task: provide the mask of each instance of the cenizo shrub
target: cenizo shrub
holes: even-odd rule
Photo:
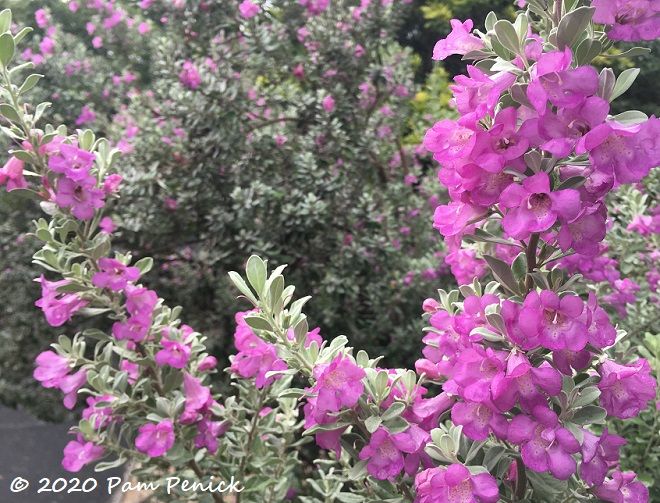
[[[204,337],[179,321],[180,308],[171,309],[139,280],[152,269],[153,260],[111,251],[111,233],[104,211],[117,198],[123,180],[111,171],[121,152],[86,129],[69,136],[65,128],[36,127],[43,104],[34,109],[21,103],[21,92],[39,77],[14,85],[7,67],[24,32],[11,33],[9,10],[0,15],[0,52],[6,101],[0,109],[11,126],[3,129],[17,144],[2,173],[10,191],[37,199],[49,218],[36,221],[36,237],[45,243],[34,261],[58,275],[50,280],[41,275],[42,298],[37,301],[50,325],[61,326],[74,316],[101,316],[107,326],[83,330],[71,338],[64,336],[37,357],[36,379],[65,393],[64,405],[72,408],[80,394],[87,396],[87,407],[62,462],[72,472],[109,454],[117,459],[96,464],[98,470],[136,458],[143,478],[173,473],[206,482],[212,474],[240,477],[247,489],[238,498],[276,501],[293,494],[291,483],[307,493],[302,500],[449,502],[453,501],[649,501],[649,488],[619,467],[620,448],[627,441],[609,430],[612,420],[634,419],[657,395],[649,361],[626,349],[626,332],[617,328],[601,304],[610,303],[622,316],[634,287],[627,278],[611,281],[607,296],[585,278],[599,271],[609,282],[611,262],[600,259],[607,228],[605,200],[614,187],[641,182],[659,162],[658,120],[635,111],[609,116],[609,103],[630,87],[636,72],[597,71],[590,63],[613,40],[653,40],[658,34],[655,12],[636,10],[637,18],[627,18],[631,5],[597,0],[590,6],[557,2],[552,10],[535,0],[512,23],[488,14],[485,33],[471,31],[472,21],[454,21],[451,35],[435,44],[434,59],[457,53],[474,62],[452,88],[461,118],[440,120],[427,132],[423,143],[440,164],[439,178],[453,201],[435,208],[434,225],[445,237],[450,265],[461,287],[423,302],[430,324],[415,371],[386,367],[363,351],[354,352],[343,335],[326,342],[302,312],[310,297],[293,300],[295,288],[286,285],[281,265],[270,272],[267,263],[253,254],[246,263],[246,279],[231,271],[230,280],[254,309],[236,314],[235,354],[228,371],[238,377],[240,394],[215,396],[203,382],[218,362],[206,353]],[[292,431],[300,428],[336,458],[318,462],[319,472],[302,478]],[[594,262],[584,275],[571,272],[574,255]],[[654,231],[655,217],[630,223],[645,234]],[[256,14],[255,6],[247,0],[240,7],[245,16]],[[194,498],[222,500],[222,495],[198,491]],[[293,375],[304,377],[299,387],[291,381]]]
[[[20,63],[32,61],[44,78],[43,85],[32,89],[35,100],[52,102],[43,116],[54,125],[85,127],[105,137],[124,153],[114,168],[125,180],[122,201],[113,214],[115,246],[139,259],[148,253],[154,260],[154,270],[144,280],[172,304],[185,307],[190,323],[207,334],[215,355],[226,364],[238,305],[229,286],[227,271],[241,268],[250,253],[258,253],[274,264],[288,263],[291,278],[305,294],[315,293],[317,300],[308,315],[334,334],[353,332],[357,346],[383,352],[401,364],[413,364],[416,350],[411,334],[422,328],[419,304],[436,289],[438,277],[450,284],[436,234],[425,225],[442,193],[420,162],[429,156],[408,136],[413,85],[410,52],[394,41],[399,20],[407,5],[399,0],[390,4],[335,2],[327,9],[305,6],[296,1],[272,2],[242,14],[238,2],[115,2],[52,3],[19,2],[15,19],[35,27],[35,33],[15,56]],[[31,368],[16,369],[15,348],[22,346],[28,354],[52,339],[51,331],[34,331],[35,346],[17,344],[2,350],[7,379],[19,384]],[[29,304],[34,291],[11,292],[12,302]],[[8,336],[17,333],[9,316],[2,330]],[[20,208],[31,218],[39,218],[25,204]],[[22,229],[17,228],[6,236],[9,243]],[[0,279],[8,286],[12,275]],[[381,323],[385,315],[393,324]]]

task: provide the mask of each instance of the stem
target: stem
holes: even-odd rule
[[[530,237],[529,242],[526,248],[526,258],[527,266],[526,285],[527,293],[533,289],[534,283],[531,273],[533,273],[537,265],[536,261],[537,257],[536,255],[539,239],[539,233],[533,233]]]
[[[517,478],[515,497],[518,501],[524,499],[527,484],[527,480],[525,468],[521,457],[516,458]]]
[[[263,404],[265,400],[266,388],[265,388],[259,393],[257,406],[251,422],[250,430],[247,438],[245,455],[242,457],[239,469],[239,475],[243,477],[247,462],[250,456],[252,443],[253,443],[255,435],[257,431],[257,426],[259,419],[259,411],[263,408]],[[235,499],[235,503],[240,503],[241,499],[241,493],[237,493]]]
[[[204,477],[204,474],[199,466],[194,459],[189,461],[188,465],[193,471],[200,480]],[[225,503],[222,495],[211,491],[211,495],[216,503]],[[238,502],[239,500],[240,493],[237,493],[236,501]]]

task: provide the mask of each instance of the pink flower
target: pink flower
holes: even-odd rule
[[[619,471],[615,471],[611,476],[611,478],[607,480],[599,487],[593,489],[594,495],[605,501],[613,503],[647,503],[649,500],[649,491],[643,483],[638,481],[633,482],[636,476],[634,472],[629,472],[623,473]]]
[[[271,371],[285,370],[287,368],[285,363],[278,357],[276,347],[272,344],[267,343],[258,338],[244,320],[244,316],[250,312],[238,312],[236,316],[237,327],[234,335],[236,348],[239,350],[232,361],[231,370],[245,378],[255,377],[255,384],[259,389],[269,385],[276,379],[280,379],[282,376],[273,376],[266,378],[266,374]]]
[[[541,232],[549,230],[558,219],[563,222],[568,222],[578,216],[581,207],[579,191],[572,189],[567,189],[559,191],[550,191],[549,177],[547,173],[541,172],[523,180],[522,185],[516,184],[509,185],[500,195],[500,204],[504,207],[510,209],[502,220],[502,224],[507,234],[516,239],[526,239],[534,232]]]
[[[120,322],[118,321],[113,324],[112,331],[113,336],[118,340],[130,340],[136,342],[144,340],[148,333],[151,322],[150,316],[138,315],[129,318],[124,322]]]
[[[125,287],[126,303],[126,310],[133,316],[150,316],[158,300],[157,294],[153,291],[142,287],[137,287],[133,285],[128,285]]]
[[[328,112],[332,112],[334,110],[335,102],[335,101],[330,94],[323,99],[322,104],[323,109]]]
[[[613,174],[619,183],[633,183],[638,182],[649,173],[651,169],[660,164],[660,120],[652,116],[647,121],[629,126],[625,126],[613,121],[609,121],[595,128],[587,134],[584,140],[584,147],[575,151],[579,154],[589,151],[590,162],[595,166],[597,170],[609,175]]]
[[[23,174],[24,162],[14,157],[11,157],[0,170],[0,186],[6,182],[7,182],[7,191],[11,191],[15,189],[23,189],[28,187],[27,181],[25,179]]]
[[[101,228],[101,232],[105,234],[112,234],[117,228],[117,224],[109,217],[103,217],[99,223],[99,227]]]
[[[150,30],[149,24],[145,22],[141,22],[138,26],[137,30],[138,30],[139,33],[143,35],[149,32]]]
[[[97,49],[101,48],[103,44],[103,40],[102,37],[98,36],[97,36],[92,39],[92,46]]]
[[[432,59],[437,60],[443,60],[453,54],[458,54],[463,55],[475,50],[484,48],[483,42],[477,37],[470,33],[473,27],[473,21],[469,19],[462,23],[456,19],[451,19],[452,32],[444,39],[442,39],[435,44]]]
[[[544,472],[549,470],[554,477],[560,480],[568,480],[575,472],[577,467],[576,460],[570,455],[579,452],[580,445],[571,432],[560,426],[556,413],[546,406],[536,406],[533,411],[536,420],[524,415],[517,415],[511,422],[508,435],[509,441],[522,446],[521,454],[524,465],[536,472]]]
[[[96,25],[90,22],[87,22],[86,25],[86,30],[88,34],[89,35],[91,36],[94,32],[96,29]]]
[[[109,194],[117,192],[119,186],[123,179],[122,175],[116,174],[110,174],[105,180],[103,186],[103,190],[105,194]]]
[[[196,89],[201,84],[201,78],[196,68],[191,61],[185,61],[182,66],[182,70],[179,75],[180,80],[182,84],[192,89]]]
[[[169,365],[172,367],[181,369],[185,367],[191,355],[191,349],[186,345],[179,342],[163,339],[160,344],[164,347],[155,356],[156,363],[160,366]]]
[[[113,411],[112,406],[108,405],[101,407],[97,407],[97,404],[103,402],[113,402],[118,398],[111,395],[104,395],[102,396],[94,397],[90,396],[86,400],[88,407],[83,410],[82,415],[83,419],[91,420],[94,415],[94,428],[97,429],[104,427],[112,421]]]
[[[48,167],[52,172],[63,174],[70,179],[76,181],[88,179],[88,173],[96,159],[96,155],[90,152],[80,149],[73,145],[63,144],[60,145],[58,154],[51,156],[48,161]]]
[[[128,267],[119,261],[114,259],[103,257],[98,262],[102,271],[97,273],[92,277],[92,281],[95,286],[99,288],[108,288],[115,291],[119,291],[125,288],[128,282],[136,281],[140,275],[140,270],[136,267]]]
[[[194,441],[196,447],[199,448],[206,447],[210,454],[217,452],[218,446],[218,442],[217,438],[223,434],[229,429],[230,423],[228,422],[212,422],[207,419],[203,419],[196,425],[199,432]]]
[[[621,436],[610,435],[606,427],[600,437],[599,437],[582,428],[584,439],[582,445],[582,463],[580,467],[580,476],[589,486],[601,486],[603,483],[611,465],[618,461],[620,455],[619,451],[619,447],[627,443]]]
[[[255,16],[259,11],[260,7],[252,3],[251,0],[243,0],[243,2],[239,5],[239,9],[241,17],[246,18],[251,18]]]
[[[50,21],[45,10],[43,9],[38,9],[35,13],[35,19],[39,28],[43,28],[48,25]]]
[[[660,36],[660,6],[657,2],[645,0],[594,0],[591,5],[596,8],[592,19],[598,23],[612,25],[612,29],[607,32],[608,39],[619,40],[632,42],[644,40],[654,40]]]
[[[302,63],[300,63],[294,68],[293,73],[294,78],[298,80],[303,80],[305,77],[304,69]]]
[[[33,375],[35,379],[41,382],[43,387],[50,388],[55,387],[59,388],[59,384],[63,378],[67,376],[71,370],[72,366],[69,360],[65,357],[59,355],[51,351],[44,351],[38,355],[36,359],[37,367],[34,371]]]
[[[89,302],[80,299],[77,294],[66,294],[59,298],[57,288],[68,284],[68,280],[63,280],[56,282],[49,282],[42,276],[34,281],[40,282],[42,286],[42,298],[35,302],[36,306],[41,307],[48,323],[55,327],[60,326],[71,319],[73,314],[81,308],[87,305]]]
[[[157,457],[163,455],[171,448],[174,443],[175,437],[173,429],[173,424],[170,419],[166,419],[157,424],[145,424],[139,428],[139,433],[135,441],[135,445],[137,449],[151,457]]]
[[[488,473],[472,475],[466,467],[460,464],[453,464],[445,468],[430,468],[419,473],[415,478],[415,486],[418,496],[415,503],[497,503],[499,499],[499,491],[497,483],[494,477]]]
[[[319,394],[316,403],[320,410],[331,412],[338,412],[343,407],[354,407],[364,391],[364,387],[361,381],[366,375],[365,371],[354,364],[348,359],[342,359],[341,353],[328,365],[317,365],[314,370],[314,375],[317,381],[311,392]]]
[[[199,371],[205,371],[213,369],[217,366],[217,362],[218,363],[216,358],[212,356],[207,356],[199,363],[197,367]]]
[[[184,390],[186,398],[184,411],[179,417],[179,422],[183,424],[191,424],[196,423],[205,410],[213,401],[209,388],[203,385],[199,379],[193,377],[187,373],[184,373]]]
[[[63,452],[64,458],[61,463],[65,470],[72,472],[77,472],[81,470],[83,466],[102,457],[105,451],[103,447],[97,446],[92,441],[86,442],[82,436],[78,434],[78,439],[74,441],[70,441],[65,447]]]
[[[63,401],[64,404],[67,409],[72,410],[76,404],[77,398],[77,394],[80,388],[87,383],[87,370],[83,369],[79,369],[76,373],[65,377],[60,380],[59,385],[60,390],[65,393],[65,397]]]
[[[94,122],[96,118],[95,112],[86,106],[83,105],[81,115],[76,119],[75,124],[78,125],[89,124]]]
[[[598,72],[592,66],[585,66],[569,69],[572,59],[570,48],[566,47],[565,51],[556,51],[542,54],[532,71],[532,80],[527,89],[527,98],[540,115],[546,113],[547,101],[560,108],[574,108],[584,101],[588,97],[596,94],[598,90]]]
[[[39,45],[40,50],[42,55],[46,56],[47,55],[52,55],[53,53],[54,46],[54,42],[52,38],[47,36],[43,38]]]
[[[656,381],[651,375],[652,370],[647,360],[640,357],[635,363],[626,365],[607,360],[601,364],[599,371],[602,380],[597,385],[601,393],[599,400],[601,406],[611,415],[623,419],[635,417],[640,411],[646,409],[648,402],[656,397]]]

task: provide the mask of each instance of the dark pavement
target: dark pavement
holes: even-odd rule
[[[123,477],[122,469],[97,473],[89,466],[77,473],[69,473],[61,467],[64,446],[76,437],[67,433],[70,424],[49,424],[36,419],[24,412],[0,406],[0,503],[108,503],[119,500],[108,495],[108,477]],[[19,477],[28,481],[30,486],[20,492],[12,492],[11,487],[13,480],[15,485],[21,486]],[[45,484],[48,491],[37,492]],[[80,479],[77,487],[74,478]],[[46,485],[44,478],[48,478],[50,482]]]

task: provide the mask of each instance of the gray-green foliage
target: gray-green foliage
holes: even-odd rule
[[[226,271],[241,268],[249,253],[259,253],[273,264],[290,263],[289,277],[303,293],[316,295],[308,310],[311,321],[330,334],[350,333],[356,346],[388,354],[392,364],[411,364],[416,357],[421,331],[421,301],[436,290],[442,260],[432,254],[442,248],[429,224],[433,210],[427,199],[437,191],[413,150],[418,139],[409,137],[410,100],[414,94],[410,53],[393,41],[405,5],[372,5],[358,26],[351,26],[351,1],[338,1],[323,15],[308,19],[298,1],[284,0],[270,3],[267,11],[250,20],[240,20],[233,3],[209,2],[207,11],[191,1],[183,11],[157,3],[146,13],[129,2],[114,2],[139,20],[145,18],[153,28],[146,38],[120,28],[103,33],[103,48],[93,49],[83,24],[89,19],[102,28],[103,16],[82,7],[75,16],[63,5],[46,6],[57,27],[55,52],[38,70],[47,77],[34,92],[34,99],[54,102],[45,117],[53,123],[73,124],[83,104],[90,104],[98,118],[89,127],[117,142],[124,137],[135,149],[121,160],[119,170],[125,178],[121,202],[114,217],[120,225],[115,240],[120,248],[154,255],[156,264],[147,281],[171,303],[185,307],[190,325],[210,336],[217,356],[224,358],[232,351],[233,315],[240,308],[228,287]],[[30,380],[32,365],[28,359],[18,367],[10,357],[2,358],[2,374],[16,386]],[[26,282],[15,282],[11,299],[23,305],[29,319],[37,318],[34,289],[24,290]],[[191,61],[200,72],[203,84],[192,90],[178,81],[183,61]],[[42,2],[25,2],[16,7],[15,20],[34,26],[34,12]],[[32,333],[37,348],[53,340],[55,331],[39,326]],[[303,25],[310,31],[308,39],[319,43],[312,58],[296,35]],[[129,70],[137,76],[136,82],[113,84],[112,78]],[[89,70],[68,75],[67,64],[82,60]],[[18,317],[8,317],[2,333],[13,334]],[[335,99],[335,110],[327,113],[321,101],[330,94]],[[37,28],[30,44],[35,52],[45,31]],[[32,249],[26,245],[16,263],[28,263]],[[305,79],[295,79],[291,72],[302,63]],[[140,127],[136,137],[126,139],[128,126]],[[208,56],[218,65],[217,73],[205,65]],[[414,174],[420,181],[408,186],[403,179]],[[360,59],[354,56],[358,43],[366,52]],[[13,241],[12,224],[7,224],[6,240]],[[172,131],[177,127],[186,133],[182,139]],[[3,219],[14,218],[3,210]]]

